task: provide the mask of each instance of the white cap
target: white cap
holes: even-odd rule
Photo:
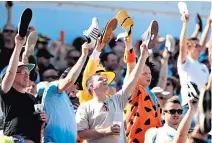
[[[160,87],[154,87],[151,91],[155,94],[160,93],[164,95],[165,95],[165,96],[170,94],[170,92],[166,91],[165,91]]]

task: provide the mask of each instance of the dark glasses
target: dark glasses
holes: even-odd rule
[[[6,33],[13,33],[15,31],[13,30],[4,29],[3,32]]]
[[[175,110],[177,109],[173,109],[169,110],[165,110],[163,111],[172,115],[173,115],[177,112],[180,116],[183,112],[183,110],[181,109]]]

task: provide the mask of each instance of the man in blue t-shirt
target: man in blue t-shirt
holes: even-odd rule
[[[74,84],[78,77],[86,60],[90,47],[86,41],[82,46],[82,54],[77,63],[73,66],[71,70],[70,69],[65,71],[65,77],[63,73],[62,78],[58,79],[60,80],[54,81],[49,83],[45,89],[44,92],[42,100],[42,104],[44,105],[44,109],[46,113],[48,118],[48,122],[43,135],[43,139],[45,143],[49,142],[60,143],[72,143],[76,142],[77,138],[77,125],[76,125],[74,109],[70,100],[67,94],[73,91],[76,87]]]

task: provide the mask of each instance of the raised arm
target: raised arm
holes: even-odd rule
[[[125,82],[122,89],[125,96],[126,94],[129,98],[132,95],[133,91],[134,90],[137,83],[139,79],[141,72],[143,69],[145,65],[146,60],[148,56],[148,50],[145,44],[143,44],[140,46],[141,50],[141,56],[140,56],[136,65],[133,70],[130,74],[128,80],[127,79],[126,84]]]
[[[7,21],[7,25],[12,25],[12,8],[13,2],[11,1],[7,1],[6,3],[7,13],[8,11]]]
[[[211,27],[212,20],[211,16],[209,17],[208,17],[206,26],[205,27],[202,34],[200,41],[200,45],[204,48],[208,38],[210,29]]]
[[[168,64],[169,54],[167,49],[165,48],[163,52],[163,59],[161,61],[161,68],[159,78],[158,85],[156,86],[162,87],[160,88],[165,89],[167,81],[168,73]]]
[[[132,37],[131,35],[125,38],[125,43],[126,49],[125,47],[124,61],[127,65],[127,69],[126,74],[124,80],[124,82],[125,84],[128,79],[130,74],[133,70],[136,64],[136,55],[133,49],[132,44]]]
[[[180,37],[179,50],[179,59],[181,64],[185,63],[187,55],[187,51],[186,38],[188,23],[189,17],[188,15],[184,13],[185,14],[182,14],[181,18],[183,22],[183,24]]]
[[[186,141],[188,136],[188,132],[191,125],[192,119],[196,112],[197,108],[197,103],[193,103],[193,100],[189,100],[189,107],[188,111],[183,118],[178,127],[177,132],[172,143],[185,143]]]
[[[87,42],[85,42],[82,46],[82,54],[75,65],[72,68],[69,72],[67,76],[63,79],[60,79],[59,81],[58,88],[58,92],[61,92],[65,90],[69,87],[73,85],[78,77],[80,73],[85,62],[88,55],[88,50],[89,52],[90,47],[89,47]]]
[[[103,48],[105,48],[106,44],[100,42],[100,37],[97,41],[97,44],[91,55],[87,64],[84,71],[83,75],[82,84],[83,88],[86,88],[86,82],[89,77],[96,73],[97,68],[99,65],[100,59],[99,57]]]
[[[200,27],[199,24],[196,24],[195,29],[191,37],[196,38],[198,38],[199,32]]]
[[[22,47],[25,42],[25,39],[22,39],[20,36],[16,35],[15,40],[15,47],[11,56],[7,70],[5,75],[2,81],[2,83],[1,87],[4,93],[7,93],[11,88],[13,84],[16,74],[19,60],[19,56],[21,52]]]

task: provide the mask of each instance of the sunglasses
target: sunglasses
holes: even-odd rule
[[[13,30],[4,29],[3,32],[6,33],[13,33],[15,31]]]
[[[172,115],[176,114],[176,111],[180,116],[183,112],[183,110],[181,109],[175,110],[177,109],[173,109],[169,110],[165,110],[163,111]]]
[[[26,75],[24,76],[29,76],[30,72],[23,71],[21,72],[16,72],[17,74]]]
[[[55,75],[48,75],[50,76],[46,76],[43,78],[48,78],[57,79],[59,77]]]

